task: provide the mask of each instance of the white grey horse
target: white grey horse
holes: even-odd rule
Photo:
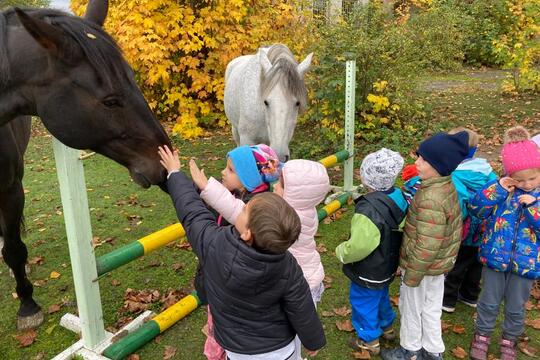
[[[241,56],[232,60],[227,66],[225,78],[224,106],[226,115],[231,123],[234,140],[237,145],[251,145],[261,143],[265,143],[271,146],[277,153],[282,161],[287,161],[290,155],[289,148],[289,143],[293,135],[298,114],[306,108],[307,102],[307,91],[304,82],[304,75],[310,66],[313,53],[309,54],[299,65],[289,48],[282,44],[275,44],[269,47],[261,47],[256,54]]]

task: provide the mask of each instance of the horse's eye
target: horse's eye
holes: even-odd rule
[[[300,106],[300,102],[298,100],[295,105],[297,106],[295,107],[299,107]]]
[[[105,106],[110,107],[121,107],[122,105],[121,101],[117,98],[107,98],[103,100],[102,101],[102,102]]]
[[[267,100],[264,100],[264,104],[265,106],[269,106],[269,104]]]

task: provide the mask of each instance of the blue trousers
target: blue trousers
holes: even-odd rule
[[[370,342],[379,338],[382,334],[383,330],[391,326],[396,317],[395,313],[390,302],[388,286],[382,289],[370,289],[351,282],[350,293],[350,302],[352,309],[352,324],[356,331],[359,338],[365,342]]]

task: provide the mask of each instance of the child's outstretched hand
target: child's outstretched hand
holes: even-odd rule
[[[205,174],[204,175],[204,170],[199,169],[197,165],[194,160],[195,159],[191,159],[189,162],[189,166],[192,179],[195,184],[200,190],[204,190],[207,186],[208,180]]]
[[[180,170],[180,163],[177,150],[171,151],[166,144],[165,146],[159,146],[158,153],[161,158],[160,163],[167,171],[169,173]]]
[[[529,205],[533,203],[538,199],[533,196],[528,194],[524,194],[518,197],[520,204],[528,206]]]
[[[517,184],[517,181],[510,177],[507,176],[500,179],[499,182],[502,187],[509,192],[512,192]]]

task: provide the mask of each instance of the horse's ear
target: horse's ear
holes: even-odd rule
[[[263,70],[264,75],[265,74],[269,72],[272,66],[272,65],[268,57],[266,52],[260,49],[259,50],[258,52],[259,62]]]
[[[35,40],[44,48],[49,51],[53,56],[61,56],[61,47],[64,42],[64,33],[57,28],[39,19],[36,19],[30,16],[25,12],[18,8],[14,9],[22,25]]]
[[[297,70],[301,76],[305,76],[304,75],[310,67],[313,55],[313,53],[311,53],[297,66]]]
[[[85,19],[94,23],[102,27],[104,23],[107,16],[108,10],[108,0],[90,0],[87,6],[86,12],[84,17]]]

